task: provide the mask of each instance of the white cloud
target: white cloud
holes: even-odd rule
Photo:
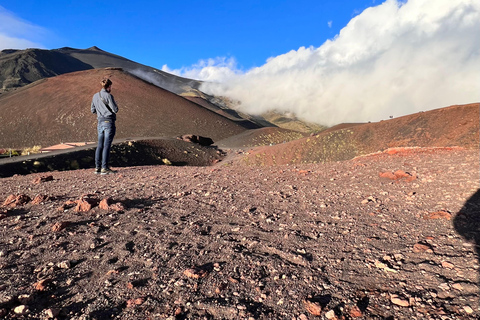
[[[1,6],[0,7],[0,50],[7,49],[43,48],[44,46],[40,43],[49,33],[46,29],[30,23],[16,16],[12,13]]]
[[[327,24],[329,28],[332,28],[333,21],[328,21]]]
[[[330,125],[343,122],[375,121],[445,106],[480,101],[480,38],[478,34],[480,27],[480,0],[414,0],[404,1],[388,0],[377,6],[368,8],[351,20],[334,39],[329,40],[319,47],[300,48],[267,60],[263,66],[244,72],[235,69],[235,64],[201,64],[179,72],[184,76],[196,74],[201,80],[215,80],[219,83],[207,83],[201,88],[206,92],[218,95],[225,95],[242,102],[241,108],[248,113],[258,113],[273,109],[293,112],[302,118]]]
[[[201,60],[196,64],[190,67],[184,67],[180,69],[171,69],[166,65],[162,66],[162,71],[171,73],[185,77],[191,79],[202,80],[214,82],[219,81],[224,81],[233,77],[240,74],[240,71],[237,70],[237,61],[233,58],[218,57],[214,59]]]

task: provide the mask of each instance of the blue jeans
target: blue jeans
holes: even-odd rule
[[[103,120],[98,122],[97,130],[98,132],[98,144],[96,149],[95,158],[95,164],[96,168],[108,168],[109,157],[110,153],[111,146],[116,132],[115,121],[113,120]]]

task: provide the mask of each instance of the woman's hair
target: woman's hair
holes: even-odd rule
[[[106,89],[107,88],[111,86],[112,85],[112,81],[110,79],[106,78],[107,79],[103,79],[101,82],[102,87]]]

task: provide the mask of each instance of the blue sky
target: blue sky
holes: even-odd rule
[[[375,121],[452,105],[480,102],[480,0],[360,0],[338,1],[304,0],[266,0],[220,1],[203,0],[165,1],[76,1],[0,0],[0,49],[36,47],[51,49],[67,46],[77,48],[99,47],[104,50],[153,67],[188,78],[203,80],[202,91],[238,102],[237,108],[246,113],[257,114],[271,110],[295,114],[302,119],[328,125],[344,122]]]
[[[96,0],[68,1],[8,0],[0,1],[0,5],[19,20],[38,28],[28,34],[17,35],[21,38],[25,38],[47,49],[52,49],[67,46],[78,48],[87,48],[95,45],[105,50],[144,64],[159,68],[166,64],[171,68],[175,69],[194,64],[202,59],[221,57],[234,57],[238,63],[238,67],[244,69],[263,65],[267,59],[304,46],[319,46],[327,40],[334,37],[353,17],[374,4],[374,0],[325,1],[317,0],[253,0],[231,1],[194,0],[176,1],[100,1]],[[0,25],[0,32],[13,34],[14,30],[2,30]]]

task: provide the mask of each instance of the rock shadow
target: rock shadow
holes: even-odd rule
[[[480,189],[478,189],[465,203],[462,208],[455,216],[453,220],[453,225],[456,231],[467,241],[472,243],[475,247],[475,251],[480,265]],[[480,283],[477,279],[477,285],[480,289]]]

